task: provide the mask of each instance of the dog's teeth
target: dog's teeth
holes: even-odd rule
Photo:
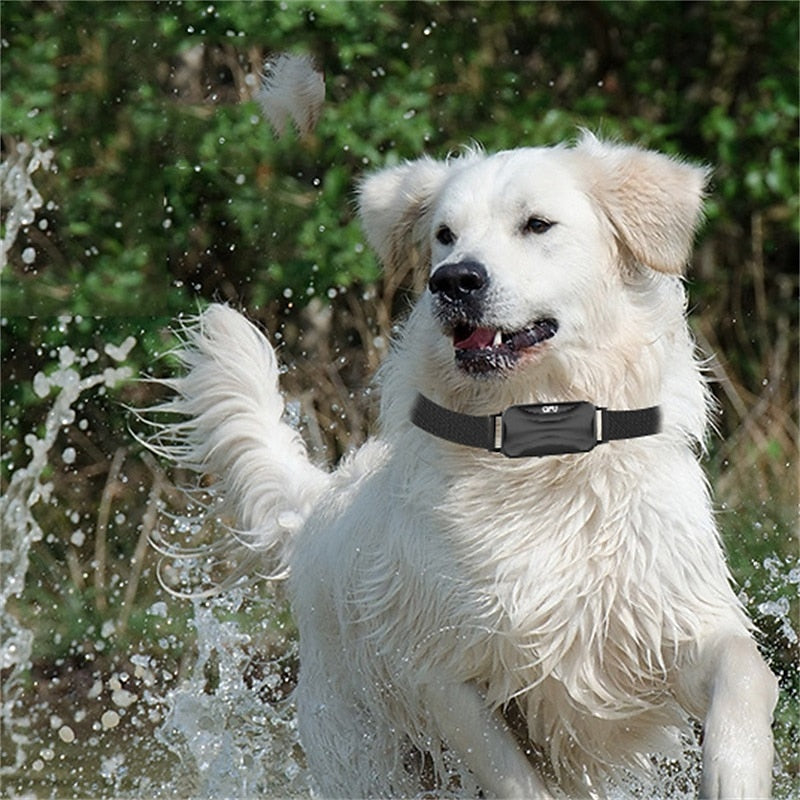
[[[493,347],[497,347],[501,345],[502,343],[502,334],[500,330],[499,330],[495,332],[493,343]]]

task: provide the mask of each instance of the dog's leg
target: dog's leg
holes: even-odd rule
[[[684,688],[705,707],[702,780],[700,794],[702,798],[770,798],[771,775],[774,756],[771,729],[772,714],[777,698],[777,681],[762,659],[752,639],[739,634],[723,637],[708,647],[696,669],[683,676]]]
[[[297,707],[298,729],[308,765],[320,796],[327,798],[376,796],[375,787],[369,784],[379,754],[368,736],[371,728],[354,699],[346,690],[337,676],[309,670],[301,661],[300,677],[294,696]]]
[[[491,796],[499,798],[520,798],[547,800],[551,795],[520,749],[514,737],[499,713],[492,713],[475,685],[463,683],[437,683],[427,685],[423,691],[423,700],[448,745],[461,759],[473,773],[484,790]]]

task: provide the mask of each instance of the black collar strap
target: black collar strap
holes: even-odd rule
[[[635,438],[659,433],[661,429],[661,414],[658,406],[632,410],[615,411],[596,407],[588,402],[574,402],[511,406],[500,414],[484,416],[474,416],[451,411],[418,394],[410,419],[418,427],[433,435],[458,444],[502,453],[508,457],[556,455],[589,451],[599,444],[614,440]]]

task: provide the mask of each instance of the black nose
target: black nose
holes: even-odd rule
[[[488,274],[485,267],[478,262],[470,261],[464,261],[456,263],[445,264],[436,269],[429,281],[429,288],[432,294],[442,294],[452,301],[462,301],[474,296],[488,284]]]

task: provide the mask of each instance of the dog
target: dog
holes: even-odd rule
[[[285,421],[275,353],[261,333],[233,308],[212,304],[183,334],[181,376],[168,381],[174,393],[162,408],[177,416],[159,435],[157,449],[185,467],[218,476],[217,489],[255,560],[288,577],[290,601],[299,631],[298,724],[314,783],[325,797],[397,797],[428,791],[509,798],[598,797],[653,768],[654,757],[676,754],[695,720],[702,724],[702,797],[769,797],[773,757],[771,719],[778,688],[752,637],[753,628],[732,587],[700,462],[711,401],[687,322],[682,276],[701,217],[708,170],[655,152],[599,139],[585,132],[574,144],[486,153],[476,147],[442,161],[424,157],[369,174],[358,189],[358,206],[366,237],[388,271],[413,266],[424,286],[379,374],[381,402],[377,433],[332,471],[313,465],[298,432]]]

